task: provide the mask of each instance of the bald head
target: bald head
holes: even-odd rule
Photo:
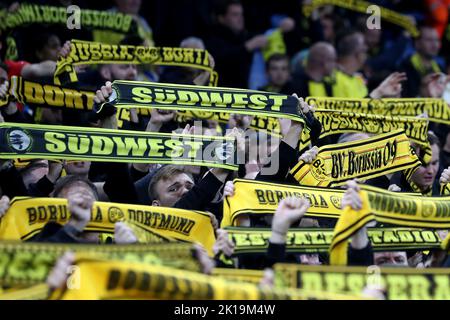
[[[336,61],[336,51],[332,45],[328,43],[324,42],[318,42],[311,46],[309,51],[307,65],[307,69],[315,73],[319,73],[323,76],[329,76],[332,72],[335,67]]]

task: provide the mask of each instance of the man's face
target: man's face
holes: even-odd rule
[[[439,167],[439,147],[435,144],[431,146],[432,152],[432,157],[430,163],[426,166],[421,166],[412,174],[411,180],[423,191],[429,189],[433,184],[437,174]]]
[[[137,78],[137,66],[132,64],[113,64],[109,66],[111,74],[111,79],[109,80],[136,80]]]
[[[321,23],[324,37],[324,40],[328,42],[333,42],[335,36],[334,23],[331,18],[322,18],[320,22]]]
[[[194,185],[194,183],[190,177],[185,173],[181,173],[165,180],[161,180],[156,183],[155,188],[156,193],[158,197],[158,200],[154,200],[151,204],[156,206],[171,207],[189,191]]]
[[[78,175],[82,176],[84,175],[88,175],[91,163],[90,161],[70,161],[65,164],[64,168],[69,175]]]
[[[290,74],[289,73],[289,64],[287,60],[283,59],[284,60],[280,60],[272,61],[269,66],[267,72],[269,78],[269,82],[274,85],[280,87],[284,86],[289,79]]]
[[[408,267],[407,256],[405,252],[376,252],[378,253],[374,253],[374,261],[375,265],[380,266],[399,266],[399,267],[403,266]]]
[[[61,49],[61,43],[58,37],[53,35],[48,40],[47,44],[40,50],[38,54],[38,58],[42,61],[50,60],[52,61],[56,61],[58,60],[59,52]]]
[[[355,51],[356,58],[360,65],[360,68],[362,68],[365,63],[367,59],[367,56],[368,48],[363,35],[362,33],[358,33],[357,37],[357,41],[356,52]]]
[[[437,31],[432,28],[423,28],[420,38],[416,41],[416,48],[418,52],[427,58],[430,59],[437,55],[441,47],[441,43]]]
[[[5,70],[1,68],[0,69],[0,85],[1,85],[6,81],[8,80],[8,75],[6,71],[7,70]]]
[[[238,4],[232,4],[228,6],[228,9],[225,15],[221,16],[219,16],[219,22],[227,27],[236,33],[242,32],[244,29],[244,18],[242,5]]]
[[[374,48],[378,46],[380,42],[381,36],[381,29],[367,29],[364,34],[366,43],[369,48]]]
[[[331,76],[333,72],[336,67],[337,55],[335,50],[333,47],[333,49],[325,52],[325,57],[323,65],[323,75],[326,76]]]
[[[30,184],[32,184],[36,183],[43,177],[48,174],[48,166],[46,167],[37,167],[27,174],[23,176],[23,181],[26,187],[28,188]]]

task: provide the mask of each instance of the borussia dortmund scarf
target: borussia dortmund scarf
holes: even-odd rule
[[[212,74],[214,70],[210,67],[209,54],[206,50],[193,48],[152,47],[125,45],[114,45],[78,40],[71,40],[71,51],[68,57],[64,58],[62,57],[58,60],[54,78],[55,84],[60,84],[67,81],[61,80],[61,76],[67,72],[69,75],[69,82],[74,82],[78,81],[74,66],[79,65],[102,64],[152,64],[159,65],[178,66],[202,69],[208,71]],[[216,74],[211,79],[218,79]]]
[[[373,250],[379,252],[389,251],[420,250],[439,249],[441,246],[441,240],[436,231],[432,230],[408,228],[368,228],[368,236],[372,244]],[[333,229],[317,228],[290,228],[286,237],[286,252],[291,253],[315,253],[328,252],[333,236]],[[271,229],[266,228],[226,227],[230,239],[235,244],[233,255],[238,256],[248,254],[266,253],[269,244],[269,240],[272,232]]]
[[[352,299],[356,296],[333,294],[322,292],[305,292],[298,290],[286,288],[280,289],[271,289],[261,288],[254,284],[241,282],[228,281],[218,277],[156,265],[150,265],[138,263],[127,263],[116,261],[107,261],[84,259],[79,259],[76,264],[81,275],[79,288],[58,290],[53,293],[51,299],[75,300],[80,299],[86,300],[135,299],[194,300],[270,300],[281,299],[285,300],[312,299]]]
[[[373,220],[386,223],[410,227],[427,228],[446,229],[450,228],[450,198],[446,197],[420,197],[406,196],[397,192],[391,192],[378,188],[362,185],[360,194],[362,201],[362,209],[359,211],[354,210],[349,206],[343,209],[342,213],[335,227],[333,238],[330,248],[330,264],[335,265],[343,265],[347,264],[347,257],[348,239],[361,228],[369,222]]]
[[[312,0],[312,2],[303,6],[303,12],[308,18],[314,10],[320,7],[327,5],[331,5],[338,6],[343,8],[352,10],[366,14],[368,7],[372,6],[373,4],[369,2],[360,0]],[[407,31],[414,37],[419,36],[419,31],[409,18],[405,15],[401,14],[389,9],[383,7],[377,6],[379,8],[381,17],[382,18],[387,21],[403,28]]]
[[[104,106],[112,105],[125,108],[153,108],[175,110],[220,112],[281,118],[286,118],[297,121],[305,122],[303,114],[299,114],[298,99],[292,96],[259,91],[242,89],[223,88],[219,87],[215,88],[200,86],[152,83],[154,82],[124,81],[115,80],[112,85],[113,89],[113,93],[109,98],[109,102],[105,103],[98,109],[99,113]]]
[[[311,164],[300,161],[290,172],[299,183],[301,185],[327,187],[336,187],[344,184],[349,180],[357,178],[360,179],[371,179],[391,173],[404,170],[409,168],[411,173],[422,164],[411,147],[407,137],[402,130],[397,130],[393,132],[375,136],[371,138],[367,139],[321,147],[316,159]]]
[[[31,285],[44,282],[58,259],[67,251],[78,252],[91,257],[122,261],[146,263],[150,264],[165,265],[185,270],[199,271],[200,267],[198,261],[192,257],[192,245],[185,243],[170,243],[138,245],[117,245],[73,244],[25,243],[8,241],[4,241],[0,243],[0,267],[3,271],[0,275],[0,285],[7,286],[18,286]]]
[[[42,84],[26,80],[21,77],[13,76],[11,79],[11,84],[6,98],[0,101],[0,107],[11,101],[16,101],[25,104],[63,109],[89,111],[93,109],[94,103],[95,92],[62,87],[57,85]],[[192,111],[192,109],[186,110],[177,110],[175,120],[179,122],[187,122],[193,119],[212,120],[227,124],[230,119],[230,113],[226,112],[217,112],[217,107],[211,106],[203,106],[202,109],[210,111]],[[253,115],[251,121],[250,128],[255,130],[264,131],[271,135],[280,136],[280,127],[278,119],[271,117],[266,117],[257,115]],[[129,121],[129,113],[127,109],[121,109],[117,113],[119,128],[121,120],[125,120]],[[137,113],[141,116],[150,116],[151,109],[147,108],[136,108]]]
[[[62,7],[22,3],[16,12],[10,12],[6,9],[0,10],[0,32],[5,32],[27,24],[35,23],[44,24],[58,24],[66,26],[68,18],[67,7]],[[129,32],[133,21],[133,16],[116,12],[101,11],[86,9],[80,10],[80,22],[83,28],[108,29],[114,31],[125,33]]]
[[[7,98],[1,102],[0,106],[7,104],[10,101],[16,101],[23,104],[27,104],[75,110],[80,110],[87,111],[92,110],[94,103],[95,92],[66,88],[55,85],[43,84],[26,80],[21,77],[12,76]]]
[[[352,112],[364,114],[370,114],[386,116],[414,117],[426,113],[429,121],[446,124],[450,124],[450,109],[444,99],[424,98],[396,98],[374,99],[365,98],[360,99],[325,97],[307,97],[306,102],[311,105],[315,105],[317,109],[332,110],[336,110],[346,112]]]
[[[400,129],[404,129],[406,135],[411,141],[424,146],[429,146],[427,135],[428,129],[428,120],[423,118],[388,116],[377,115],[328,110],[319,109],[315,112],[315,116],[322,125],[322,130],[319,138],[323,138],[330,135],[351,132],[363,132],[371,134],[378,134],[391,132]],[[308,132],[304,132],[301,138],[301,151],[309,144],[310,140]]]
[[[102,202],[95,202],[92,212],[91,219],[84,231],[114,233],[114,224],[118,221],[130,221],[143,228],[161,236],[189,242],[200,242],[210,254],[215,240],[214,232],[211,222],[210,214],[198,211],[191,211],[171,208]],[[68,209],[66,199],[52,198],[14,198],[11,202],[11,206],[4,217],[0,221],[0,240],[26,240],[39,233],[47,223],[51,221],[64,225],[70,218],[70,213]]]
[[[96,161],[127,162],[190,165],[196,165],[236,170],[234,139],[223,137],[184,135],[142,132],[78,127],[37,125],[32,124],[0,123],[0,159],[26,158],[79,160]]]
[[[221,227],[232,226],[236,224],[236,218],[241,214],[257,215],[273,214],[278,206],[279,202],[283,199],[290,196],[300,197],[304,197],[310,201],[311,206],[305,216],[338,218],[341,213],[341,199],[345,191],[341,189],[333,189],[313,187],[306,187],[286,185],[263,182],[253,180],[235,179],[234,181],[235,191],[234,196],[224,198],[223,218],[221,223]]]
[[[365,287],[376,285],[384,287],[386,291],[386,296],[387,300],[450,300],[450,269],[446,268],[428,268],[424,269],[404,268],[392,268],[372,266],[367,267],[312,266],[296,264],[276,264],[274,268],[276,276],[276,285],[302,289],[307,291],[312,290],[324,291],[332,293],[360,294]]]

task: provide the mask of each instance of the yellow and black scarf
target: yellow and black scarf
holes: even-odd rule
[[[308,187],[285,185],[252,180],[236,179],[234,181],[235,191],[234,196],[224,198],[223,218],[220,227],[235,226],[237,217],[244,214],[251,215],[260,215],[273,214],[278,206],[279,202],[283,199],[290,196],[299,197],[304,197],[310,201],[311,206],[305,216],[338,218],[341,213],[341,200],[345,190],[341,189],[337,189],[314,187]]]
[[[406,135],[411,141],[424,146],[429,146],[427,132],[428,134],[428,120],[424,118],[389,116],[347,112],[335,110],[327,110],[319,109],[315,112],[315,116],[322,125],[321,133],[319,138],[323,138],[335,134],[350,132],[362,132],[370,134],[377,134],[388,133],[400,129],[404,129]],[[301,142],[300,149],[302,150],[310,143],[309,132],[304,132],[301,138]]]
[[[327,5],[332,5],[359,12],[366,14],[369,7],[373,5],[372,3],[366,1],[358,0],[313,0],[309,3],[303,5],[303,12],[308,18],[314,10],[320,7]],[[417,28],[407,16],[394,11],[383,7],[377,6],[379,8],[381,17],[385,20],[401,27],[408,31],[413,37],[417,37],[420,34]]]
[[[176,110],[220,112],[281,118],[286,118],[305,123],[305,119],[298,107],[298,100],[292,96],[266,92],[252,90],[225,88],[219,87],[215,88],[200,86],[152,83],[154,82],[124,81],[115,80],[112,85],[113,92],[108,101],[101,106],[98,111],[100,112],[103,107],[108,105],[112,105],[124,108],[152,108]]]
[[[324,97],[307,97],[306,102],[311,105],[315,105],[317,109],[330,110],[334,110],[348,112],[386,116],[413,117],[421,115],[425,112],[428,116],[428,120],[437,123],[450,124],[450,109],[445,100],[432,98],[395,98],[373,99],[368,98],[358,99],[346,98]]]
[[[119,221],[129,221],[164,238],[171,238],[183,241],[201,243],[211,255],[215,237],[210,214],[203,212],[161,207],[101,202],[95,202],[92,211],[91,219],[84,231],[114,233],[114,224]],[[52,198],[14,198],[11,202],[11,206],[4,217],[0,221],[0,240],[27,240],[40,232],[46,224],[51,221],[63,224],[69,221],[71,215],[68,208],[66,199]]]
[[[228,281],[220,277],[206,275],[189,271],[185,271],[163,266],[138,263],[126,263],[118,261],[96,260],[81,258],[76,263],[81,275],[78,288],[57,290],[52,294],[51,299],[77,300],[132,299],[209,300],[270,300],[281,299],[285,300],[314,299],[351,299],[356,297],[349,295],[329,294],[325,292],[308,292],[289,288],[277,289],[262,288],[251,283]],[[134,281],[129,281],[131,276]]]
[[[276,264],[274,268],[276,276],[276,287],[283,287],[296,288],[309,291],[323,291],[332,293],[351,294],[356,295],[361,294],[364,288],[369,287],[373,287],[384,288],[387,300],[450,300],[450,269],[446,268],[429,268],[425,269],[403,268],[389,268],[373,266],[367,267],[312,266],[296,264]]]
[[[374,251],[381,252],[387,251],[420,250],[439,249],[441,246],[441,240],[437,232],[433,230],[409,228],[368,228],[368,235]],[[286,237],[286,252],[291,253],[315,253],[328,252],[333,236],[333,229],[319,228],[290,228]],[[239,227],[226,227],[230,239],[235,244],[233,255],[238,256],[248,254],[266,253],[272,231],[269,228]]]
[[[189,48],[152,47],[125,45],[113,45],[95,42],[76,40],[71,40],[71,50],[69,56],[65,58],[61,57],[58,61],[54,77],[55,84],[59,84],[67,82],[74,82],[78,81],[74,66],[80,65],[101,64],[149,64],[175,66],[189,67],[202,69],[210,72],[210,77],[210,81],[218,81],[218,75],[211,76],[214,72],[210,65],[209,54],[205,49]],[[62,80],[65,73],[68,73],[70,79]]]
[[[378,188],[362,185],[359,193],[362,200],[362,209],[358,211],[354,210],[349,206],[344,208],[335,227],[333,238],[330,248],[330,264],[337,265],[347,265],[347,257],[348,239],[361,228],[369,222],[373,220],[390,224],[419,228],[450,229],[450,198],[446,197],[417,197],[405,195],[397,192],[391,192]],[[447,250],[449,243],[444,241],[442,247]]]
[[[300,185],[326,187],[336,187],[344,184],[349,180],[357,178],[360,179],[371,179],[391,173],[408,169],[410,174],[422,164],[411,147],[408,138],[403,132],[403,130],[397,130],[393,132],[379,135],[367,139],[337,144],[330,146],[324,146],[320,148],[316,159],[311,163],[307,163],[300,161],[290,172],[299,183]]]
[[[10,241],[2,241],[0,244],[0,266],[3,271],[0,275],[0,286],[27,286],[45,282],[48,275],[58,259],[67,251],[78,252],[90,257],[109,259],[127,262],[136,262],[160,265],[164,265],[185,270],[200,271],[200,266],[197,260],[193,258],[192,251],[192,245],[187,243],[171,243],[136,245],[118,245],[72,244],[25,243]]]
[[[5,159],[25,158],[78,160],[124,162],[157,163],[167,163],[183,165],[196,165],[212,167],[219,167],[232,170],[237,170],[235,140],[227,137],[202,136],[156,133],[79,127],[55,126],[15,123],[0,123],[0,158]]]

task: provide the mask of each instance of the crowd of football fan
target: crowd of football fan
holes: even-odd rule
[[[450,31],[448,21],[450,0],[393,1],[375,0],[371,2],[409,16],[417,26],[420,35],[415,38],[399,26],[382,21],[381,28],[368,29],[366,22],[369,15],[331,6],[325,6],[315,10],[309,18],[303,14],[301,0],[289,1],[171,1],[110,0],[78,3],[82,10],[86,8],[131,14],[139,27],[139,34],[123,34],[101,30],[70,30],[49,25],[31,25],[12,30],[18,52],[15,60],[8,59],[6,33],[1,36],[0,96],[5,97],[13,74],[40,83],[52,83],[57,58],[71,54],[70,39],[82,39],[113,44],[185,47],[205,49],[212,55],[211,64],[218,73],[220,87],[245,88],[287,94],[295,94],[299,97],[320,96],[352,98],[382,98],[403,97],[446,98],[450,58]],[[274,263],[284,261],[303,264],[328,264],[328,257],[324,254],[286,254],[286,235],[290,226],[315,227],[334,227],[334,219],[302,218],[310,204],[305,198],[287,198],[281,201],[272,219],[240,217],[239,225],[273,228],[267,253],[234,259],[231,266],[217,257],[232,256],[234,244],[220,226],[223,199],[234,195],[233,179],[237,177],[286,184],[299,184],[289,176],[289,171],[300,159],[311,163],[317,155],[317,147],[299,155],[298,146],[303,124],[289,120],[280,120],[282,139],[272,144],[267,134],[249,129],[252,116],[232,115],[227,125],[210,120],[201,121],[201,128],[193,127],[193,122],[180,124],[174,121],[175,111],[152,110],[150,117],[142,116],[131,108],[129,120],[123,120],[122,129],[168,133],[178,130],[206,135],[220,135],[228,129],[238,128],[248,136],[257,136],[261,144],[246,146],[259,149],[259,157],[250,159],[235,172],[219,168],[150,164],[78,161],[56,162],[44,160],[32,160],[22,168],[10,160],[0,160],[0,217],[6,213],[11,199],[17,196],[68,198],[71,219],[63,226],[50,221],[41,232],[29,241],[65,243],[95,243],[99,241],[96,234],[83,231],[90,218],[93,201],[99,201],[169,207],[211,212],[215,218],[212,222],[216,233],[215,258],[205,263],[205,272],[210,272],[209,264],[224,267],[256,269],[270,268]],[[100,104],[111,95],[111,82],[115,80],[134,80],[197,85],[207,85],[209,72],[190,68],[127,64],[103,64],[90,68],[77,67],[78,76],[77,89],[96,91],[95,103]],[[442,251],[416,252],[373,252],[364,227],[352,239],[348,255],[350,265],[391,265],[415,268],[426,267],[450,267],[450,259]],[[11,102],[1,110],[0,121],[5,122],[113,128],[118,124],[110,119],[95,119],[89,112],[30,106]],[[430,123],[428,137],[432,151],[432,160],[413,174],[412,179],[424,194],[439,196],[439,181],[450,181],[450,131],[447,125]],[[392,191],[409,192],[410,188],[401,173],[365,182]],[[261,52],[267,48],[269,33],[276,28],[281,31],[284,50],[263,58]],[[357,183],[349,180],[342,204],[358,210],[361,206]],[[349,133],[318,140],[316,146],[364,139],[370,136],[364,133]],[[114,243],[133,243],[138,240],[130,228],[119,222],[114,233]],[[65,255],[48,280],[53,287],[61,286],[66,275],[61,267],[71,263],[72,256]],[[278,172],[268,176],[261,169],[275,158],[279,160]],[[39,4],[67,6],[73,2],[60,0],[42,0]],[[299,105],[305,114],[314,113],[314,108],[299,98]],[[13,12],[20,7],[20,3],[3,1],[4,8]]]

